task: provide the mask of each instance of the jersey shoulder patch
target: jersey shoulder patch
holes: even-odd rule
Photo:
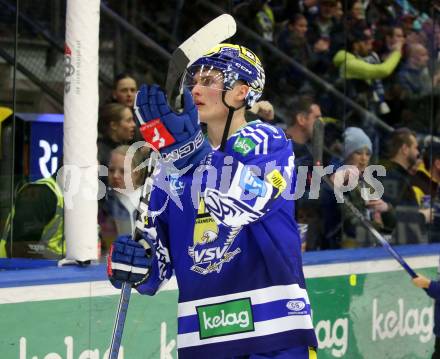
[[[278,150],[287,146],[288,142],[286,137],[282,129],[260,121],[253,121],[235,133],[229,140],[231,143],[233,152],[241,154],[242,156],[246,156],[250,154],[259,155],[263,154],[264,155]]]

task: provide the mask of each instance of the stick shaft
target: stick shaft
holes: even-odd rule
[[[126,316],[129,304],[131,293],[131,284],[126,282],[122,282],[121,292],[114,325],[111,341],[109,359],[117,359],[122,339]],[[148,212],[148,204],[152,188],[152,181],[151,177],[154,167],[153,163],[154,159],[153,154],[150,154],[150,156],[146,173],[146,177],[139,205],[137,210],[135,228],[133,232],[133,239],[139,241],[142,237],[142,233],[145,223],[145,219]]]
[[[236,30],[235,20],[229,15],[223,14],[206,25],[185,41],[173,54],[169,66],[166,84],[169,99],[171,99],[171,93],[177,81],[189,63],[197,59],[215,45],[232,36]],[[131,293],[131,284],[123,281],[121,294],[116,316],[112,337],[110,349],[109,359],[117,359],[122,338],[125,321]],[[136,219],[136,227],[133,233],[133,239],[137,241],[142,240],[142,235],[145,224],[145,220],[148,214],[148,204],[153,182],[150,176],[153,168],[151,154],[147,174],[147,178],[145,182],[141,199],[137,210]]]
[[[417,275],[411,267],[407,263],[403,258],[388,242],[361,213],[347,198],[344,198],[344,203],[361,222],[369,231],[382,246],[392,255],[409,275],[413,278],[417,277]]]
[[[364,216],[344,195],[344,203],[348,208],[361,222],[364,226],[386,250],[394,257],[403,268],[412,278],[416,278],[418,276],[403,258],[388,242]],[[321,120],[315,121],[313,132],[313,147],[312,149],[314,165],[321,165],[323,153],[324,126]],[[334,190],[334,185],[328,177],[324,176],[324,181]]]
[[[121,343],[125,321],[129,304],[131,293],[131,286],[128,282],[123,282],[121,290],[121,293],[116,315],[111,342],[109,354],[109,359],[117,359]]]
[[[373,226],[370,230],[370,231],[374,236],[379,243],[395,258],[403,268],[412,278],[416,278],[418,276],[417,275],[414,271],[403,258],[386,240]]]

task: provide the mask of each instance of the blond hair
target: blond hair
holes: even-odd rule
[[[132,170],[135,169],[143,163],[148,157],[142,153],[142,148],[137,149],[133,154],[130,150],[130,154],[129,151],[132,147],[128,145],[120,145],[111,151],[111,154],[118,154],[124,156],[124,159],[127,155],[132,155],[131,162],[131,166]],[[141,167],[142,168],[135,170],[138,172],[139,170],[139,177],[141,182],[144,180],[147,166],[146,165]],[[136,183],[139,185],[142,183]]]

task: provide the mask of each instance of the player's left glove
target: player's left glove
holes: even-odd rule
[[[152,264],[155,257],[155,246],[152,239],[145,233],[142,239],[145,243],[144,247],[142,244],[131,239],[130,235],[119,236],[113,243],[111,247],[107,262],[107,272],[110,282],[117,288],[121,288],[123,281],[130,283],[134,287],[135,287],[143,283],[148,279]]]
[[[202,132],[199,121],[197,108],[194,104],[191,93],[188,89],[184,89],[184,108],[182,113],[175,113],[168,104],[164,91],[158,85],[143,85],[137,93],[135,103],[134,110],[140,126],[140,131],[146,141],[155,148],[159,150],[161,154],[167,161],[171,161],[177,169],[181,169],[191,164],[196,165],[212,150]]]

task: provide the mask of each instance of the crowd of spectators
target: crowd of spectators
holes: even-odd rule
[[[256,104],[248,113],[249,120],[260,118],[283,127],[287,136],[293,140],[298,183],[305,182],[304,194],[297,200],[295,215],[302,228],[307,228],[304,247],[309,250],[370,246],[374,243],[357,217],[334,194],[338,186],[346,186],[352,173],[344,174],[342,183],[335,180],[337,172],[349,165],[356,169],[358,180],[351,190],[345,193],[344,198],[355,206],[391,243],[404,243],[440,241],[440,203],[439,194],[440,172],[440,126],[438,104],[440,73],[437,66],[440,59],[440,26],[428,15],[412,7],[411,3],[384,0],[372,1],[306,0],[302,1],[276,0],[239,0],[218,2],[218,6],[233,14],[239,22],[259,35],[258,39],[241,30],[229,41],[242,44],[256,51],[263,61],[267,76],[265,99]],[[140,139],[133,115],[133,103],[138,86],[134,74],[124,73],[116,76],[111,96],[99,110],[98,162],[109,168],[109,176],[103,179],[110,191],[100,204],[100,224],[107,246],[115,235],[128,232],[132,225],[134,207],[132,199],[138,195],[139,178],[134,175],[132,192],[114,190],[126,186],[117,180],[124,171],[133,171],[122,166],[128,146]],[[184,2],[177,35],[184,39],[213,17],[206,11],[195,10],[200,3]],[[321,183],[317,198],[311,198],[311,188],[314,179],[316,124],[322,124],[324,129],[321,165],[334,167]],[[367,199],[362,193],[376,190],[365,178],[364,172],[368,165],[382,165],[387,176],[376,175],[385,192],[380,198]],[[131,161],[136,165],[148,157],[144,150]],[[282,51],[291,61],[276,56],[272,48]],[[348,99],[365,109],[362,113],[351,106]],[[339,91],[342,97],[337,98],[329,88]],[[123,214],[124,224],[117,219]],[[311,74],[317,75],[318,81]]]
[[[307,249],[320,249],[368,246],[374,244],[366,231],[346,205],[338,202],[334,194],[334,173],[329,182],[323,182],[318,199],[310,199],[308,189],[313,180],[313,128],[317,118],[324,123],[324,166],[333,165],[335,171],[345,165],[351,165],[358,169],[359,179],[356,186],[346,193],[345,198],[357,207],[374,226],[393,243],[405,243],[438,241],[438,215],[435,210],[439,201],[436,159],[440,156],[439,145],[438,97],[440,86],[440,77],[438,69],[438,36],[440,29],[430,15],[436,15],[436,8],[416,10],[410,2],[314,0],[310,1],[239,1],[233,11],[238,20],[261,36],[266,42],[284,52],[292,61],[283,61],[272,54],[269,47],[255,44],[256,50],[263,59],[268,75],[268,90],[266,98],[285,114],[281,124],[295,143],[296,165],[310,167],[306,172],[306,191],[297,202],[296,214],[298,222],[308,224]],[[367,165],[381,165],[386,171],[386,176],[376,176],[385,190],[381,199],[365,199],[360,191],[370,188],[363,175]],[[359,112],[346,101],[338,100],[325,86],[331,86],[368,112]],[[254,37],[238,34],[239,41],[253,47]],[[309,75],[309,70],[323,81],[318,83]],[[429,135],[430,141],[424,140]]]

